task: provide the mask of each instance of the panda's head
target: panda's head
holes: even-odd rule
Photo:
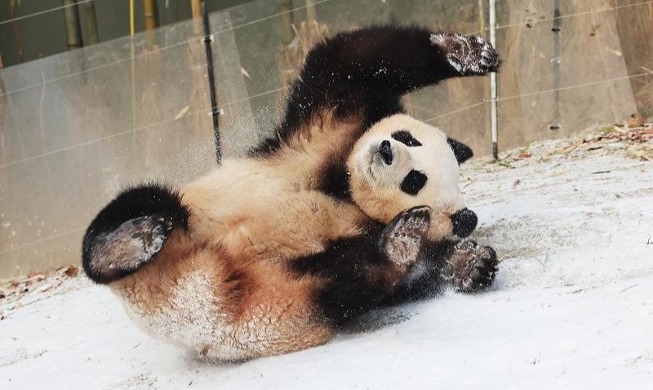
[[[386,118],[373,125],[356,143],[347,164],[351,176],[350,182],[353,199],[362,210],[372,218],[382,223],[388,223],[402,211],[415,206],[426,205],[432,208],[430,238],[436,240],[452,236],[466,237],[476,228],[477,216],[465,207],[459,188],[459,164],[472,156],[472,150],[463,144],[448,138],[441,130],[403,114],[398,114]]]

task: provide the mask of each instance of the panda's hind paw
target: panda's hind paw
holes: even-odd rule
[[[171,222],[160,216],[150,215],[128,220],[112,231],[96,235],[86,241],[83,256],[83,263],[88,276],[98,283],[109,283],[137,270],[152,259],[162,248],[165,241],[172,228]]]
[[[496,253],[493,248],[486,246],[480,246],[476,242],[469,240],[463,240],[455,245],[443,271],[443,275],[453,286],[456,290],[467,293],[480,291],[491,286],[494,280],[498,267],[498,261]]]
[[[483,38],[478,36],[465,36],[455,33],[433,33],[430,38],[432,45],[439,47],[445,55],[449,65],[457,71],[461,76],[469,76],[482,75],[492,72],[496,72],[500,65],[499,55],[489,42]]]
[[[427,235],[430,224],[430,208],[425,206],[418,206],[405,211],[400,214],[391,221],[384,229],[382,234],[381,243],[382,248],[388,259],[400,268],[404,268],[414,263],[417,259],[422,245],[422,241]]]

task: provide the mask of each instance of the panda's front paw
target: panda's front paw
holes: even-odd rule
[[[458,243],[453,247],[452,252],[443,271],[443,276],[450,281],[456,290],[463,292],[475,292],[491,286],[494,280],[496,272],[498,268],[498,261],[496,253],[493,248],[486,246],[479,246],[476,242],[469,240],[465,240]]]
[[[422,245],[422,240],[427,236],[430,224],[430,208],[426,206],[418,206],[405,211],[400,214],[396,217],[384,228],[381,238],[381,246],[383,252],[391,262],[403,269],[414,263],[417,259]]]
[[[461,75],[466,76],[482,75],[492,72],[496,72],[500,65],[500,61],[499,56],[495,49],[483,38],[478,36],[465,36],[455,33],[433,33],[430,38],[432,44],[440,48],[451,66]]]

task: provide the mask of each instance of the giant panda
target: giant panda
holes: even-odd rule
[[[411,168],[406,191],[415,202],[399,202],[383,219],[377,216],[374,203],[367,204],[363,189],[353,184],[359,175],[347,164],[356,144],[367,133],[386,132],[400,122],[404,136],[424,127],[419,121],[408,121],[399,99],[406,93],[454,77],[483,75],[499,68],[497,52],[480,37],[430,31],[419,27],[377,26],[341,33],[312,47],[288,97],[284,116],[271,138],[264,140],[245,157],[226,159],[217,169],[177,190],[156,183],[127,188],[99,212],[86,231],[82,245],[82,265],[88,278],[108,286],[123,302],[128,315],[148,334],[213,359],[237,361],[301,350],[328,341],[343,322],[399,295],[410,295],[413,285],[426,282],[418,264],[429,263],[446,278],[463,281],[473,290],[492,277],[494,260],[487,258],[488,249],[444,237],[468,235],[476,224],[475,215],[460,202],[455,166],[469,156],[468,150],[439,132],[431,141],[438,151],[432,158],[443,165],[423,168],[425,176],[431,168],[455,171],[418,179]],[[417,197],[421,187],[433,189],[444,200],[435,202]],[[394,201],[376,204],[384,208]]]

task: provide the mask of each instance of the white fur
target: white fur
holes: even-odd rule
[[[220,355],[224,359],[238,359],[242,357],[240,351],[235,345],[237,340],[228,337],[233,332],[233,328],[227,319],[225,313],[213,292],[211,283],[208,277],[201,272],[196,272],[179,279],[169,301],[152,311],[145,310],[137,305],[125,304],[126,311],[132,320],[143,330],[154,337],[191,350],[201,351],[208,345],[221,348],[210,351]]]
[[[465,207],[459,188],[459,170],[458,163],[444,133],[437,128],[403,114],[398,114],[384,119],[373,126],[356,144],[348,163],[351,176],[353,198],[365,213],[377,220],[387,223],[401,211],[415,206],[426,205],[432,209],[433,232],[435,236],[443,236],[451,235],[450,215]],[[405,194],[400,188],[402,181],[411,170],[418,170],[427,176],[427,182],[417,195]],[[410,147],[392,138],[393,132],[408,130],[422,145]],[[392,164],[386,165],[376,152],[383,140],[390,141],[393,157]],[[440,232],[433,231],[441,228]]]
[[[262,306],[256,308],[249,320],[236,324],[228,318],[228,312],[220,300],[220,296],[214,293],[215,283],[201,270],[180,278],[169,300],[163,303],[153,311],[147,311],[137,305],[125,304],[126,311],[130,317],[142,330],[156,338],[190,350],[197,351],[204,357],[225,361],[236,361],[249,358],[253,355],[264,355],[266,350],[270,349],[270,345],[286,337],[273,310]]]

